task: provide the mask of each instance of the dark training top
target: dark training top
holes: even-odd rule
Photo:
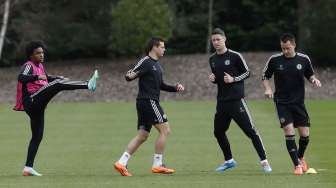
[[[308,56],[304,54],[300,53],[296,53],[295,57],[289,58],[285,57],[282,52],[271,56],[268,61],[263,71],[263,80],[271,78],[274,73],[274,82],[275,88],[274,99],[276,103],[287,104],[291,104],[295,103],[302,104],[304,103],[305,88],[305,84],[304,77],[308,79],[315,74],[310,60]]]
[[[217,84],[218,93],[217,94],[217,101],[226,101],[239,100],[244,97],[244,80],[250,76],[250,72],[246,63],[241,54],[235,51],[229,49],[223,54],[219,54],[215,53],[209,57],[209,62],[212,72],[216,78],[214,82]],[[224,76],[225,76],[224,72],[230,75],[234,78],[234,82],[230,83],[224,83]]]
[[[160,97],[160,90],[162,90],[170,92],[177,92],[176,87],[174,86],[168,85],[163,81],[162,76],[163,70],[161,66],[157,60],[155,60],[148,56],[146,56],[140,60],[135,66],[132,70],[133,71],[137,74],[135,78],[130,80],[127,76],[125,80],[129,81],[133,80],[138,77],[139,79],[138,86],[139,84],[139,91],[137,97],[137,99],[150,99],[154,100],[159,101]]]

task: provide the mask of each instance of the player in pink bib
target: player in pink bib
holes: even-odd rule
[[[62,76],[51,76],[47,74],[42,63],[44,62],[44,57],[45,47],[41,41],[32,41],[26,45],[26,53],[28,60],[22,67],[21,71],[18,77],[17,92],[16,103],[14,110],[26,112],[30,119],[32,135],[28,148],[27,160],[23,172],[23,176],[40,176],[42,175],[33,169],[33,164],[38,148],[43,136],[44,126],[44,113],[47,105],[54,96],[61,91],[65,90],[88,89],[95,92],[96,86],[96,81],[98,77],[98,72],[96,69],[90,80],[86,81],[72,81]]]

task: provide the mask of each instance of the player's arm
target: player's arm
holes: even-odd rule
[[[161,83],[160,89],[164,91],[171,92],[179,92],[184,91],[184,86],[182,84],[178,83],[175,86],[166,84],[163,80]]]
[[[217,83],[217,80],[215,74],[215,67],[213,61],[212,63],[210,58],[209,60],[209,63],[211,71],[211,72],[208,77],[211,82],[215,84]]]
[[[239,82],[248,78],[250,74],[249,68],[248,67],[243,57],[239,54],[237,58],[237,63],[234,64],[237,66],[237,70],[239,71],[239,75],[235,77],[225,72],[224,73],[224,82],[228,84],[231,83],[235,82]]]
[[[312,75],[309,79],[310,82],[317,87],[322,87],[322,82],[321,84],[320,80],[319,80],[314,76],[316,75]]]
[[[126,72],[125,77],[126,81],[131,81],[139,77],[140,77],[148,72],[148,66],[147,68],[146,63],[142,63],[144,62],[140,60],[133,68]]]
[[[125,76],[126,81],[131,81],[139,77],[140,77],[146,73],[146,71],[142,70],[134,70],[132,69],[128,71],[127,72]]]
[[[237,58],[237,62],[239,63],[236,63],[237,69],[238,67],[239,75],[235,77],[234,76],[232,82],[239,82],[246,79],[250,76],[250,72],[246,62],[244,58],[239,54]],[[227,74],[226,76],[228,76]]]
[[[65,77],[63,76],[50,75],[46,73],[47,78],[48,82],[51,82],[57,79],[65,79]]]
[[[318,80],[314,74],[314,70],[312,66],[312,64],[308,56],[305,58],[307,58],[307,62],[308,66],[306,68],[304,74],[307,79],[315,86],[318,87],[322,87],[322,85],[320,81],[321,80]]]
[[[263,85],[265,89],[264,95],[268,98],[273,98],[273,96],[274,98],[273,93],[270,81],[267,79],[266,79],[262,81],[263,83]]]
[[[18,76],[18,81],[22,82],[23,83],[33,82],[39,79],[39,76],[37,75],[33,75],[32,65],[28,64],[25,64],[21,69],[20,74]]]
[[[209,63],[211,72],[208,77],[211,83],[217,84],[217,81],[215,73],[215,62],[213,62],[212,63],[211,58],[209,58]]]
[[[273,93],[270,81],[269,82],[269,78],[270,80],[273,74],[272,63],[272,58],[269,58],[269,59],[266,64],[263,70],[262,79],[263,85],[265,89],[264,95],[268,98],[274,98]]]

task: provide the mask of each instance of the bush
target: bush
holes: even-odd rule
[[[327,66],[336,66],[334,51],[336,48],[336,36],[333,31],[336,31],[336,15],[335,11],[336,7],[336,2],[333,0],[325,0],[323,1],[312,1],[309,13],[305,21],[308,26],[309,30],[309,38],[304,43],[307,45],[303,47],[311,56],[314,61],[314,65]]]
[[[111,31],[109,48],[112,55],[135,55],[141,53],[143,50],[144,45],[149,38],[153,36],[159,36],[167,40],[172,34],[172,26],[173,16],[169,8],[167,3],[163,0],[120,0],[117,5],[112,7],[111,13],[112,17]]]

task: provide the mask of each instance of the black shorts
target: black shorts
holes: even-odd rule
[[[304,104],[283,104],[275,103],[280,123],[282,128],[291,123],[293,123],[294,127],[310,127],[310,119]]]
[[[164,123],[168,121],[166,115],[160,105],[158,101],[153,100],[149,99],[138,99],[136,102],[136,106],[138,118],[138,122],[137,126],[138,130],[141,129],[145,130],[149,132],[151,131],[152,125]]]

